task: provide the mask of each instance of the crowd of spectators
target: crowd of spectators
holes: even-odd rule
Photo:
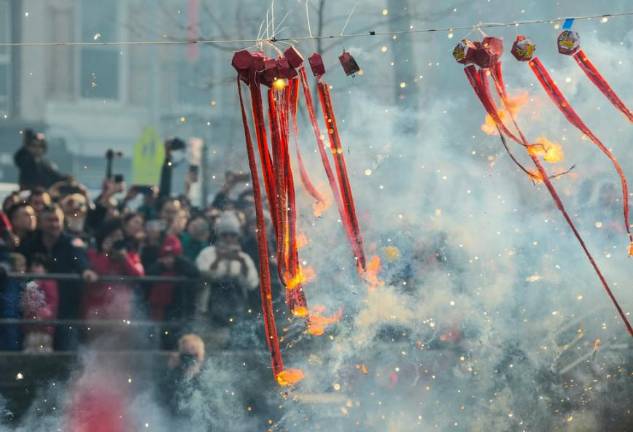
[[[42,134],[24,130],[22,147],[15,153],[15,162],[19,170],[19,188],[4,200],[0,214],[0,350],[23,350],[33,352],[76,349],[79,344],[108,335],[116,344],[131,343],[130,335],[121,324],[131,321],[157,323],[134,333],[135,343],[152,343],[163,349],[175,349],[178,338],[195,327],[197,332],[219,344],[227,344],[227,338],[217,338],[238,320],[252,317],[258,297],[257,253],[253,201],[247,175],[227,172],[224,185],[208,207],[202,208],[192,205],[186,194],[179,196],[172,195],[174,140],[165,141],[165,157],[158,187],[150,185],[127,185],[119,179],[106,176],[99,194],[92,200],[86,188],[71,177],[60,173],[46,158],[46,140]],[[170,276],[149,283],[138,277],[149,276]],[[47,274],[75,275],[63,278],[46,278]]]

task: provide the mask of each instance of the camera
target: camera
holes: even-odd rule
[[[176,137],[169,140],[168,141],[168,146],[170,150],[175,151],[183,150],[186,148],[186,144],[184,140],[181,139]]]

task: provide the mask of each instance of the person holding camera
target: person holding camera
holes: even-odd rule
[[[44,158],[47,150],[47,144],[43,133],[36,133],[30,129],[23,130],[23,142],[22,146],[14,155],[14,161],[19,171],[19,177],[18,182],[21,190],[32,189],[38,187],[48,188],[59,181],[69,178],[57,170],[51,162]]]
[[[211,325],[222,328],[233,324],[244,316],[252,293],[257,287],[259,282],[258,275],[254,262],[242,249],[240,243],[240,232],[241,224],[234,212],[223,212],[216,223],[215,228],[217,239],[216,243],[202,250],[195,261],[202,276],[205,280],[200,289],[196,301],[196,314],[198,318],[208,317]]]
[[[115,219],[106,222],[96,235],[96,248],[88,251],[90,266],[98,275],[137,276],[144,276],[144,269],[137,254],[128,252],[126,243],[124,239],[123,226],[121,220]],[[111,320],[120,319],[124,320],[132,318],[133,304],[133,283],[125,282],[104,282],[87,283],[82,300],[82,315],[84,319],[107,319]]]

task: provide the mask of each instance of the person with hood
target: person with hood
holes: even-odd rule
[[[47,149],[47,144],[43,133],[36,133],[30,129],[23,130],[23,145],[14,155],[14,161],[19,171],[19,178],[18,182],[21,190],[30,189],[37,187],[42,187],[47,188],[60,181],[68,178],[68,176],[60,173],[51,162],[46,159],[45,156]]]
[[[258,273],[254,263],[250,256],[243,252],[240,243],[240,222],[234,212],[224,212],[218,220],[215,226],[217,238],[216,244],[203,249],[196,260],[196,264],[205,283],[201,286],[196,301],[196,313],[198,317],[208,316],[211,325],[217,327],[226,327],[234,323],[243,316],[250,302],[251,294],[259,285]]]
[[[144,269],[137,254],[128,252],[124,240],[122,221],[114,219],[105,223],[96,236],[96,248],[88,251],[89,266],[100,276],[133,276],[138,277],[144,275]],[[134,284],[127,282],[94,282],[87,285],[83,292],[82,305],[82,315],[84,319],[128,320],[132,317],[134,293]]]

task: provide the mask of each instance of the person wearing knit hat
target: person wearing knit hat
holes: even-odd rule
[[[244,314],[251,294],[259,286],[258,273],[251,257],[241,250],[240,239],[241,223],[235,213],[230,211],[226,211],[221,214],[216,223],[215,228],[217,239],[216,244],[203,249],[195,260],[201,275],[207,282],[201,286],[196,299],[196,313],[199,318],[208,317],[211,323],[219,327],[224,327],[235,322],[238,317]]]

